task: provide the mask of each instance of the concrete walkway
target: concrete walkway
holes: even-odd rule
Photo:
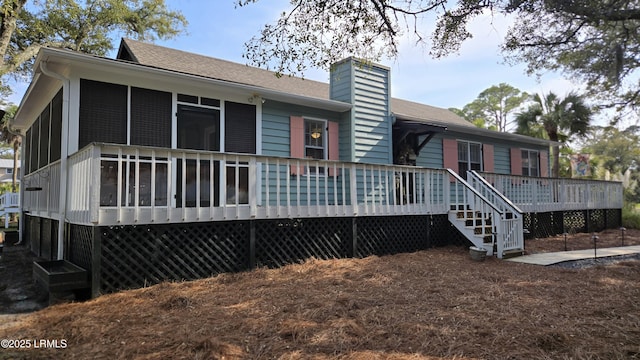
[[[593,248],[588,250],[580,250],[560,252],[531,254],[508,259],[506,261],[518,262],[545,266],[559,263],[569,261],[588,259],[594,258],[594,252]],[[632,246],[597,249],[596,254],[597,258],[635,254],[640,253],[640,245]]]

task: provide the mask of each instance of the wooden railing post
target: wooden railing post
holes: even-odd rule
[[[249,194],[250,216],[252,219],[256,217],[258,204],[257,201],[258,198],[257,193],[261,190],[257,188],[259,183],[257,180],[258,178],[257,169],[257,162],[255,157],[251,157],[249,163],[249,184],[248,188]]]
[[[358,207],[357,180],[357,174],[356,165],[352,164],[350,168],[350,191],[351,203],[353,210],[353,214],[354,216],[358,216]]]
[[[98,224],[99,222],[100,195],[101,177],[101,148],[96,145],[92,145],[90,159],[90,174],[88,174],[91,180],[89,186],[90,191],[89,198],[89,220],[91,223]],[[74,189],[70,189],[70,191],[74,191]]]

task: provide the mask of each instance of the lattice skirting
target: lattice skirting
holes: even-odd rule
[[[359,257],[417,251],[431,247],[449,245],[470,245],[449,222],[446,215],[429,216],[370,217],[356,218],[325,218],[278,220],[240,221],[134,226],[94,227],[66,224],[66,258],[90,271],[92,278],[92,292],[94,296],[126,289],[143,287],[167,280],[190,280],[227,272],[237,272],[258,266],[277,267],[314,257],[321,259]]]
[[[65,224],[65,259],[90,271],[93,295],[146,286],[163,281],[188,280],[202,278],[221,273],[243,271],[257,266],[277,267],[311,258],[326,259],[383,255],[421,250],[437,246],[471,244],[448,221],[447,215],[419,216],[293,219],[218,222],[183,224],[161,224],[138,226],[95,227],[71,224]],[[545,237],[566,232],[588,232],[619,227],[621,223],[621,211],[617,209],[602,210],[532,213],[525,214],[524,227],[530,231],[529,237]],[[58,221],[24,215],[25,235],[35,253],[56,257]]]
[[[567,233],[599,232],[608,229],[616,228],[621,226],[621,209],[596,209],[594,210],[583,210],[537,213],[528,213],[524,214],[524,229],[529,231],[525,238],[542,238]]]

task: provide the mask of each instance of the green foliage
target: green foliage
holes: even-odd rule
[[[504,132],[510,130],[512,121],[509,116],[524,103],[524,101],[529,98],[528,94],[505,83],[501,83],[498,85],[494,85],[482,91],[474,101],[464,106],[462,112],[469,121],[484,125],[478,127],[486,127]]]
[[[629,229],[640,229],[640,212],[635,205],[631,204],[625,204],[622,210],[622,226]]]
[[[640,77],[637,71],[640,61],[637,55],[640,47],[640,6],[637,1],[627,0],[602,1],[528,0],[477,0],[459,1],[435,0],[399,0],[395,1],[363,0],[346,1],[336,0],[291,1],[291,9],[283,13],[276,23],[265,25],[259,35],[246,43],[246,58],[254,65],[271,67],[279,72],[300,73],[310,66],[328,68],[330,64],[351,55],[376,61],[380,56],[395,57],[398,52],[398,41],[400,36],[410,33],[417,44],[430,45],[431,55],[437,58],[458,52],[463,42],[474,35],[468,30],[469,23],[480,15],[509,16],[513,24],[505,35],[502,48],[508,62],[525,62],[530,73],[541,74],[548,70],[561,71],[581,83],[585,83],[590,95],[608,101],[607,105],[625,105],[636,106],[640,97]],[[436,27],[430,38],[421,27],[429,22],[421,21],[430,14],[437,16]],[[245,6],[260,0],[236,0],[236,6]]]
[[[0,16],[3,25],[0,29],[0,54],[2,58],[0,65],[0,75],[16,75],[30,74],[33,60],[39,49],[44,46],[63,48],[104,56],[112,47],[112,37],[125,36],[148,40],[171,38],[181,33],[187,23],[181,12],[168,10],[163,0],[87,0],[82,2],[74,0],[59,0],[33,1],[26,7],[26,0],[3,0]]]
[[[593,154],[595,158],[602,167],[612,173],[623,173],[629,169],[637,169],[640,159],[640,128],[633,126],[623,130],[620,130],[614,127],[595,127],[589,132],[587,140],[582,148],[582,152]]]
[[[565,98],[561,98],[551,92],[542,98],[537,94],[532,97],[533,103],[525,110],[516,115],[517,128],[516,132],[520,134],[529,135],[538,135],[544,129],[544,134],[549,140],[557,142],[566,142],[572,135],[584,136],[588,129],[594,112],[586,103],[583,97],[575,93],[569,93]],[[560,167],[559,144],[553,147],[553,157],[552,176],[558,177],[560,173]]]
[[[10,193],[13,192],[13,187],[11,183],[0,183],[0,195],[2,195],[6,193]],[[19,192],[19,186],[17,186],[15,192]]]

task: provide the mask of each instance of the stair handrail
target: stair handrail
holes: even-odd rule
[[[506,206],[511,208],[511,211],[522,215],[523,211],[509,199],[492,185],[483,177],[476,172],[475,170],[467,171],[467,174],[472,176],[475,179],[481,182],[485,187],[487,189],[492,192],[492,194],[500,199]]]
[[[469,190],[481,200],[489,205],[493,209],[502,215],[506,211],[500,209],[487,198],[460,176],[456,172],[451,169],[447,168],[447,172],[452,176],[459,182]]]
[[[513,215],[514,219],[516,222],[515,232],[506,232],[503,234],[506,238],[498,240],[498,247],[499,257],[501,257],[505,248],[505,244],[503,240],[509,243],[514,243],[517,245],[515,246],[524,248],[523,213],[521,209],[514,204],[500,192],[496,189],[485,179],[474,171],[472,170],[467,172],[468,178],[472,178],[472,183],[477,186],[482,186],[482,189],[491,192],[491,195],[496,202],[502,207],[507,208]],[[507,210],[505,208],[505,212],[501,213],[501,221],[506,222],[505,214]]]

